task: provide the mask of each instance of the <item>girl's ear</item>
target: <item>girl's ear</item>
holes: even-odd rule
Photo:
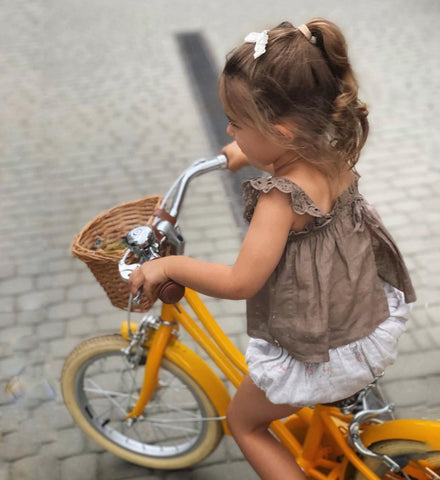
[[[294,137],[294,133],[292,128],[291,128],[286,124],[277,124],[276,123],[275,128],[281,135],[282,136],[287,138],[285,139],[292,140]]]

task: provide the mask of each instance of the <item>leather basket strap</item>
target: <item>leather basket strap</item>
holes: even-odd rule
[[[167,212],[163,209],[156,209],[153,213],[153,215],[163,220],[165,220],[169,222],[173,225],[175,225],[177,220],[176,218],[172,216]]]

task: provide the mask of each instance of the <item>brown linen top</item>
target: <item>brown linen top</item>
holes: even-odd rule
[[[389,316],[388,304],[380,278],[404,292],[406,303],[414,302],[416,297],[408,272],[398,248],[376,212],[358,191],[358,177],[338,198],[331,212],[325,215],[301,188],[289,179],[281,177],[259,178],[246,181],[243,185],[244,216],[250,222],[261,191],[267,193],[273,188],[290,195],[293,210],[299,214],[309,213],[314,219],[302,232],[291,232],[279,263],[261,290],[252,298],[247,301],[247,335],[284,347],[296,360],[311,362],[324,362],[329,360],[328,350],[355,341],[368,335]]]

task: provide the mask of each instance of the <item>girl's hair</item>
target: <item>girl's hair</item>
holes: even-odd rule
[[[325,19],[314,19],[306,24],[313,37],[311,41],[298,29],[287,21],[268,31],[268,41],[265,53],[254,60],[254,43],[245,43],[229,54],[220,79],[220,95],[227,115],[253,126],[279,143],[297,152],[300,156],[326,171],[329,159],[338,169],[344,166],[354,167],[368,135],[368,111],[365,104],[358,99],[358,85],[348,59],[345,39],[338,27]],[[286,138],[274,127],[279,123],[293,132],[293,138],[286,144]]]

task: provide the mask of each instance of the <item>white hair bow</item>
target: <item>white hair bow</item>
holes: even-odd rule
[[[260,33],[256,32],[252,32],[247,35],[244,40],[247,43],[255,43],[254,52],[254,59],[255,59],[262,55],[266,52],[266,47],[268,40],[268,30],[265,30]]]

